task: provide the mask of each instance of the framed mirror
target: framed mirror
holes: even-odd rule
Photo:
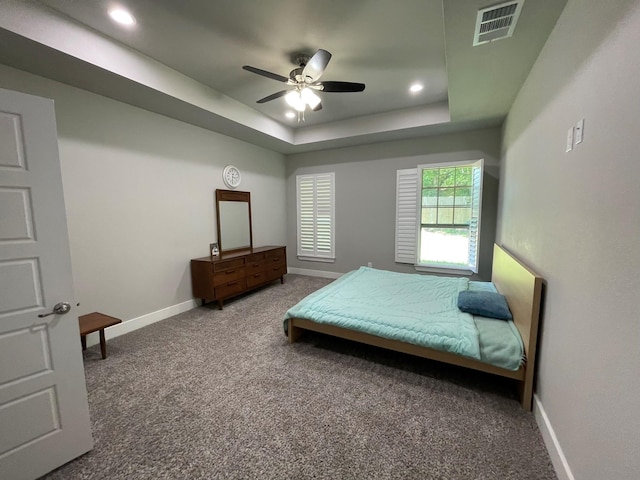
[[[245,192],[216,189],[216,217],[219,248],[220,252],[225,252],[250,249],[253,247],[252,242],[251,205],[250,196],[250,192]]]

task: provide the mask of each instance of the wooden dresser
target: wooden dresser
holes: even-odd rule
[[[283,283],[283,276],[287,273],[286,254],[286,246],[266,246],[226,253],[215,256],[208,256],[191,260],[191,266],[192,288],[194,297],[201,298],[203,306],[208,301],[217,301],[220,309],[222,309],[224,300],[264,285],[278,279]]]

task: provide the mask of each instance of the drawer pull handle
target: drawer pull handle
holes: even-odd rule
[[[225,271],[226,276],[227,275],[235,273],[235,270],[227,270],[229,271]]]
[[[259,273],[254,274],[254,278],[255,276],[256,278],[261,276],[263,274]]]
[[[233,286],[238,284],[237,280],[236,282],[231,282],[226,285],[228,286]]]
[[[278,256],[277,258],[273,258],[273,261],[276,262],[280,261],[280,259]]]

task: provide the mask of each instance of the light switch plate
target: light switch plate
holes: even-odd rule
[[[580,119],[582,120],[579,120],[575,128],[575,143],[576,145],[582,143],[583,139],[584,131],[584,119]]]
[[[574,132],[574,126],[570,127],[567,133],[566,150],[566,152],[570,152],[573,148]]]

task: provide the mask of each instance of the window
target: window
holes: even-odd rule
[[[420,165],[417,169],[399,170],[397,174],[396,243],[396,262],[411,263],[424,267],[470,270],[477,273],[478,260],[477,256],[481,211],[483,160],[473,162]]]
[[[335,175],[332,171],[331,173],[300,175],[296,176],[297,210],[297,254],[300,259],[319,261],[333,261],[335,257],[335,209],[334,205]]]

